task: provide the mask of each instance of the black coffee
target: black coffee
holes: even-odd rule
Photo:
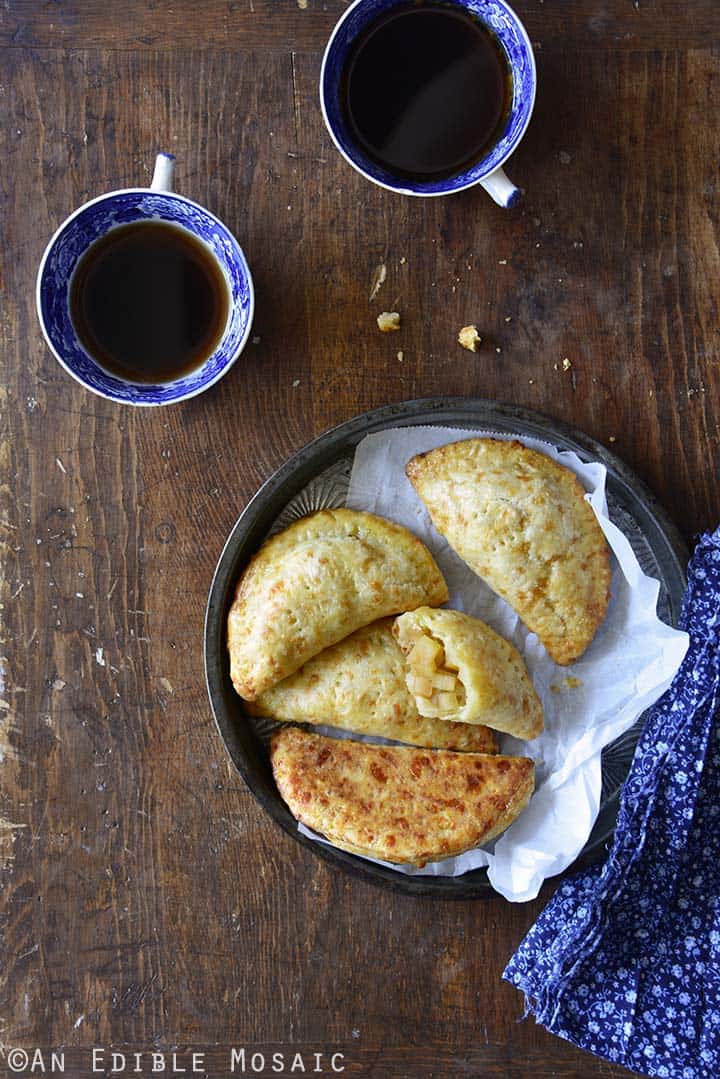
[[[355,140],[369,157],[399,177],[421,180],[446,178],[458,174],[485,155],[500,135],[510,107],[512,84],[509,66],[503,48],[493,34],[466,10],[443,3],[416,3],[398,7],[374,21],[359,37],[349,53],[343,73],[342,90],[346,121]]]
[[[70,307],[73,324],[84,347],[107,371],[133,381],[160,382],[175,379],[198,367],[213,353],[224,331],[228,314],[228,290],[223,274],[207,247],[187,231],[165,222],[145,221],[117,227],[93,244],[80,261],[71,282]]]

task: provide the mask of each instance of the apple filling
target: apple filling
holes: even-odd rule
[[[420,630],[406,656],[406,662],[409,669],[406,678],[408,688],[415,698],[420,714],[426,716],[441,717],[455,713],[465,704],[465,690],[458,674],[458,669],[447,661],[444,648],[441,642]]]

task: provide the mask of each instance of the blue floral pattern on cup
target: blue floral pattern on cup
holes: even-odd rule
[[[343,68],[351,45],[365,28],[388,10],[403,5],[403,0],[356,0],[337,24],[326,50],[321,77],[321,100],[329,132],[341,153],[366,177],[383,186],[402,193],[420,195],[440,195],[453,193],[478,183],[503,164],[517,146],[529,123],[535,99],[536,73],[533,51],[525,30],[519,18],[504,0],[455,0],[494,32],[506,55],[512,73],[513,96],[505,130],[488,155],[468,169],[452,177],[439,180],[416,181],[402,180],[363,153],[352,137],[343,114],[340,89]]]
[[[237,358],[250,333],[254,304],[251,275],[241,248],[229,230],[207,210],[185,198],[170,192],[157,192],[146,189],[133,189],[109,194],[86,204],[68,219],[51,242],[39,272],[37,294],[39,316],[47,339],[57,359],[86,388],[113,400],[138,405],[159,405],[168,404],[200,393],[221,377]],[[151,384],[126,381],[107,372],[88,354],[80,343],[70,316],[69,296],[73,272],[90,245],[113,228],[137,221],[149,219],[164,221],[187,229],[209,246],[221,265],[231,296],[228,320],[222,339],[214,353],[201,367],[172,382]]]

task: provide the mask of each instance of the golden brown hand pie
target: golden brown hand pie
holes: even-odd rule
[[[384,619],[360,629],[342,641],[320,653],[294,674],[267,690],[246,706],[252,714],[284,720],[327,724],[361,734],[375,735],[419,746],[492,753],[498,748],[488,727],[422,717],[406,684],[406,668],[402,653],[392,633],[392,619]]]
[[[513,646],[481,621],[459,611],[424,607],[395,618],[393,632],[406,657],[408,689],[413,693],[419,712],[425,716],[469,724],[480,723],[523,739],[533,739],[542,732],[544,720],[542,706],[533,686],[522,658]]]
[[[530,630],[536,633],[554,661],[565,666],[579,657],[589,645],[606,613],[609,597],[610,570],[608,546],[590,504],[585,501],[583,488],[571,470],[520,443],[476,438],[447,445],[410,459],[405,472],[428,509],[434,525],[470,567],[513,607]]]
[[[455,855],[486,843],[508,827],[526,806],[534,788],[534,767],[531,759],[394,746],[380,746],[325,737],[286,727],[275,735],[271,747],[271,762],[278,790],[295,817],[342,849],[392,862],[422,864]]]
[[[425,604],[436,605],[448,599],[447,586],[427,547],[406,529],[379,516],[346,509],[322,511],[301,519],[265,543],[243,573],[228,618],[228,640],[232,681],[240,696],[250,700],[292,673],[318,653],[376,619]]]

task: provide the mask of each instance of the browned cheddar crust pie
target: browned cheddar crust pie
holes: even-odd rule
[[[534,787],[534,766],[531,759],[394,746],[382,746],[330,738],[289,727],[278,732],[272,740],[271,759],[276,785],[294,817],[344,850],[396,863],[422,864],[454,856],[491,840],[512,823],[529,801]]]
[[[249,700],[296,671],[315,655],[369,622],[425,604],[435,607],[448,599],[447,586],[427,547],[407,529],[373,514],[345,509],[321,511],[301,519],[265,543],[242,574],[228,618],[228,641],[232,682],[240,695]]]
[[[487,727],[421,716],[406,682],[406,668],[402,652],[393,635],[391,619],[382,619],[357,631],[307,662],[299,671],[267,690],[246,706],[249,713],[284,720],[325,724],[363,734],[379,736],[413,745],[489,753],[495,753],[497,746],[492,733]]]
[[[434,525],[466,563],[514,608],[529,629],[535,632],[554,661],[565,666],[581,656],[593,639],[606,614],[609,598],[610,570],[608,546],[591,506],[585,500],[585,491],[573,472],[544,454],[517,443],[485,438],[475,438],[449,444],[410,459],[405,469],[408,476],[428,510]]]

